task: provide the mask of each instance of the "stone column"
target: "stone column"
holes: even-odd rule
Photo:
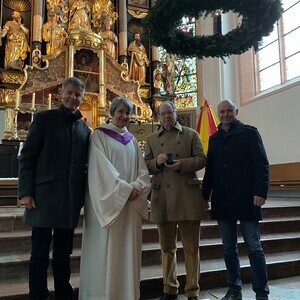
[[[127,62],[127,13],[126,0],[120,0],[119,3],[119,59],[118,57],[119,63]]]

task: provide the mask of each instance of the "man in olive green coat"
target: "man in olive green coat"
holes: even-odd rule
[[[152,180],[151,207],[150,217],[152,222],[157,223],[162,254],[162,260],[164,287],[164,292],[160,300],[178,300],[178,289],[179,285],[176,272],[176,253],[177,227],[179,229],[185,255],[186,277],[185,295],[191,300],[198,299],[199,291],[199,240],[200,220],[204,218],[206,205],[202,198],[199,181],[196,176],[195,172],[205,167],[206,161],[199,135],[195,130],[181,125],[176,121],[176,110],[174,104],[169,101],[165,101],[160,106],[158,111],[161,127],[155,132],[148,137],[146,147],[145,160],[150,174],[154,175]]]
[[[84,85],[79,79],[72,77],[65,80],[62,86],[62,104],[59,108],[38,113],[35,117],[30,127],[27,138],[21,153],[19,173],[19,197],[25,207],[24,222],[32,227],[32,249],[29,268],[29,300],[46,300],[49,295],[47,284],[47,271],[49,260],[49,250],[51,241],[53,240],[53,259],[52,263],[54,280],[55,295],[56,299],[73,300],[73,290],[69,282],[70,276],[70,256],[72,252],[73,244],[74,229],[77,225],[81,209],[83,205],[86,177],[87,155],[89,140],[90,130],[83,120],[78,108],[83,99],[84,91]]]

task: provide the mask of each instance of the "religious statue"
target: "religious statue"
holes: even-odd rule
[[[91,32],[91,27],[89,15],[90,11],[90,7],[87,1],[81,0],[75,0],[71,6],[70,8],[69,23],[69,30],[75,29],[79,29],[90,30]]]
[[[67,34],[65,30],[62,26],[58,24],[58,15],[54,12],[49,10],[48,15],[48,20],[42,27],[42,33],[43,39],[46,43],[47,41],[46,48],[46,54],[49,55],[55,53],[57,49],[65,45],[66,40],[68,35]]]
[[[107,16],[111,17],[114,21],[117,19],[118,15],[114,10],[114,8],[113,4],[111,0],[95,0],[92,7],[92,20],[94,27],[98,27]]]
[[[164,88],[163,80],[162,77],[162,73],[159,67],[158,67],[154,70],[153,75],[153,79],[154,95],[161,95],[161,90],[165,89]]]
[[[139,83],[143,84],[145,83],[146,75],[146,68],[149,64],[149,60],[147,56],[146,50],[141,41],[140,33],[136,33],[134,36],[134,41],[130,42],[130,43],[127,50],[128,54],[131,58],[130,68],[129,73],[130,79],[132,79],[136,81],[139,81]]]
[[[17,69],[22,70],[27,54],[30,49],[29,48],[27,39],[29,31],[22,23],[22,19],[20,13],[17,11],[13,11],[12,16],[12,20],[6,22],[2,31],[1,37],[7,37],[6,41],[5,50],[5,58],[4,65],[5,69]]]
[[[39,67],[41,66],[41,62],[42,58],[41,51],[38,47],[39,46],[36,46],[36,50],[35,48],[32,52],[32,66]]]
[[[111,30],[112,22],[112,18],[109,16],[107,16],[104,21],[104,25],[105,27],[104,31],[102,31],[101,35],[102,35],[104,43],[106,44],[106,51],[109,56],[116,60],[117,59],[116,50],[116,44],[118,43],[118,39],[116,34]]]

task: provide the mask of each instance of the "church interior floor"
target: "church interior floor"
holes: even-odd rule
[[[300,275],[295,277],[283,278],[269,281],[269,285],[270,291],[269,300],[300,300]],[[221,299],[226,294],[227,288],[216,288],[201,292],[200,295],[199,300],[214,300]],[[255,295],[250,284],[245,284],[242,291],[243,295],[243,300],[255,300]],[[187,298],[183,295],[179,295],[179,300],[186,300]],[[159,298],[155,298],[153,299],[146,299],[149,300],[159,300]]]

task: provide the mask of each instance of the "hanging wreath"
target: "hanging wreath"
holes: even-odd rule
[[[168,53],[176,54],[182,57],[189,57],[196,56],[201,59],[205,57],[219,57],[223,58],[233,54],[241,54],[253,46],[256,50],[263,37],[268,35],[272,32],[274,24],[280,17],[283,10],[281,4],[281,0],[186,0],[158,0],[149,13],[144,22],[149,27],[149,34],[152,41],[153,45],[164,47]],[[215,12],[217,9],[223,13],[231,11],[242,16],[242,21],[239,26],[224,35],[220,34],[216,34],[209,36],[191,36],[177,29],[181,22],[183,16],[198,18]]]

